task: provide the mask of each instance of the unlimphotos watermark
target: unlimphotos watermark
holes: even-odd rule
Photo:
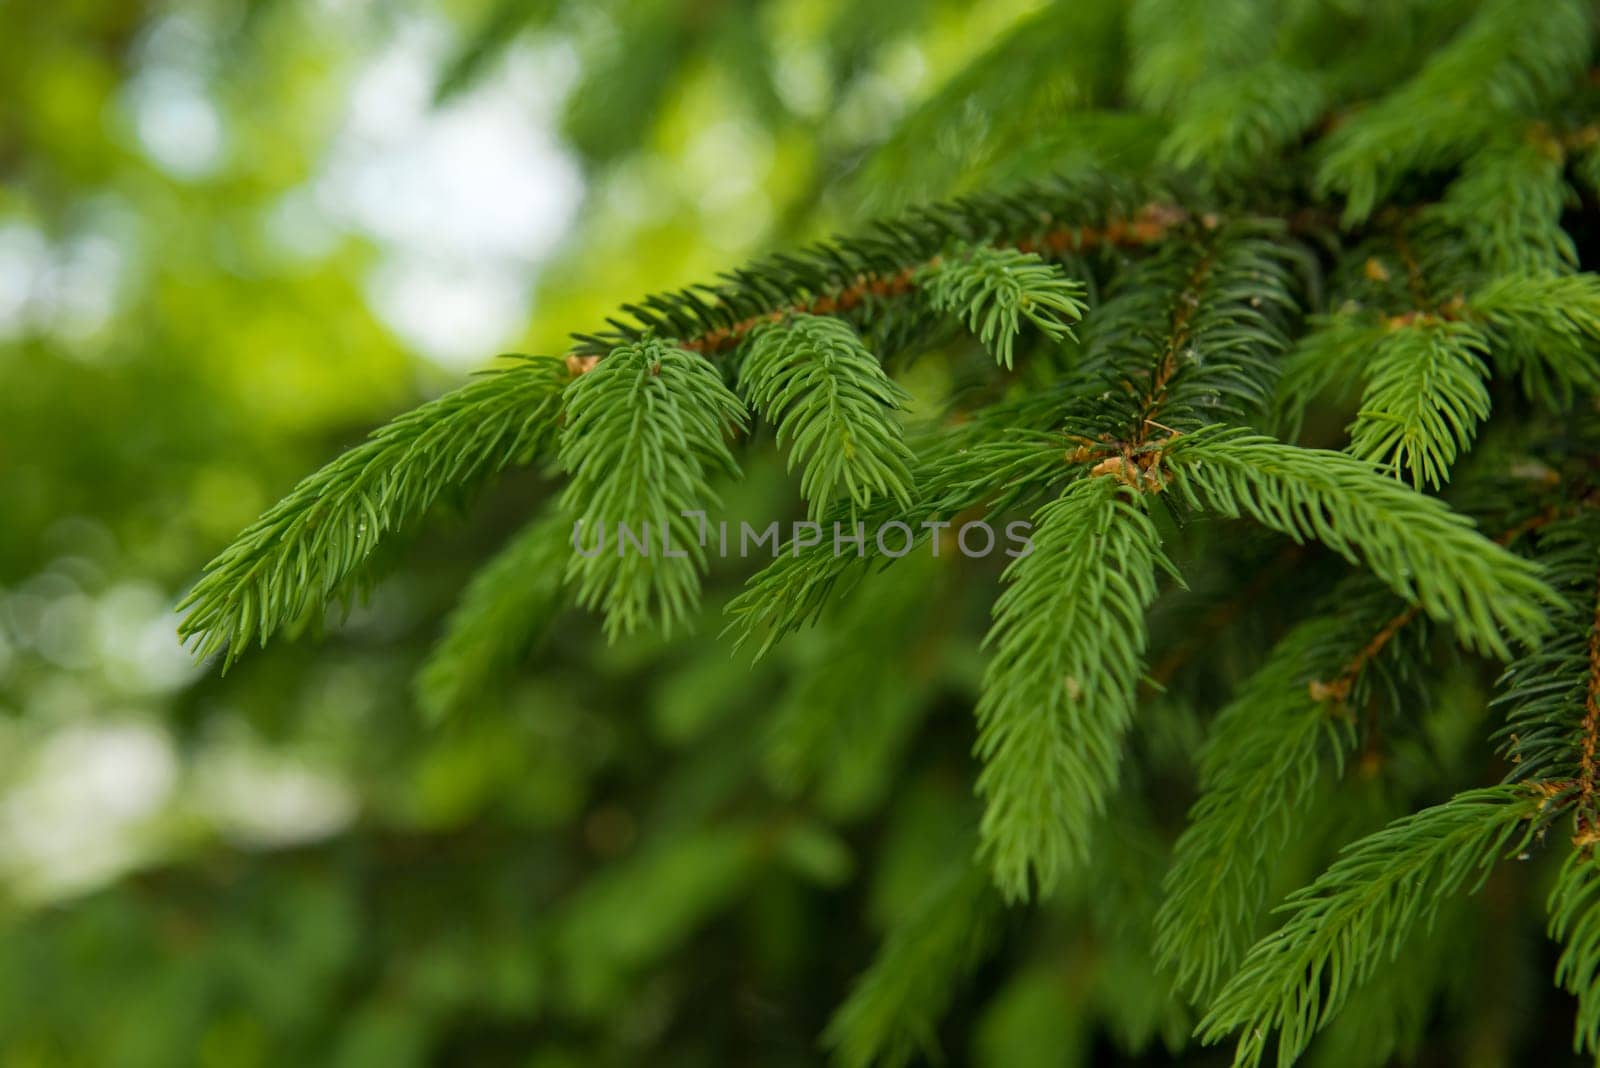
[[[958,525],[949,520],[926,520],[916,523],[894,520],[875,524],[869,532],[866,522],[830,523],[832,556],[866,556],[869,543],[883,556],[896,559],[907,555],[926,539],[935,558],[952,545],[963,557],[982,558],[999,551],[1009,558],[1022,558],[1033,551],[1032,524],[1022,519],[1005,524],[1003,540],[991,525],[978,519]],[[790,523],[787,543],[782,540],[783,524],[775,520],[760,528],[741,520],[734,526],[728,520],[710,521],[704,510],[685,510],[679,515],[697,523],[698,549],[722,557],[743,559],[763,553],[773,559],[785,550],[794,556],[829,545],[825,525],[811,520]],[[610,550],[620,557],[630,555],[687,558],[688,548],[673,543],[673,523],[619,521],[609,525],[601,520],[594,531],[586,534],[584,519],[573,523],[572,549],[584,558],[596,558]]]

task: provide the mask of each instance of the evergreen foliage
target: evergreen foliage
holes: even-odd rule
[[[917,1054],[937,1055],[936,1025],[951,997],[953,986],[986,954],[998,934],[999,904],[984,872],[968,865],[927,888],[888,934],[880,953],[830,1021],[823,1040],[835,1050],[840,1063],[848,1066],[905,1065]]]
[[[185,601],[184,637],[227,662],[355,589],[378,543],[506,467],[553,459],[565,487],[467,586],[416,686],[434,717],[488,699],[571,597],[603,616],[602,664],[660,655],[638,684],[696,693],[666,758],[705,777],[651,796],[652,835],[597,875],[582,869],[551,952],[581,1009],[672,952],[779,864],[824,887],[848,877],[850,847],[865,844],[885,938],[822,1036],[840,1065],[901,1064],[937,1054],[945,1014],[982,960],[1019,977],[976,1026],[982,1049],[1009,1050],[1064,988],[1063,1046],[1097,1028],[1134,1053],[1155,1043],[1236,1041],[1235,1064],[1292,1063],[1318,1047],[1378,1062],[1419,1041],[1456,995],[1444,952],[1422,946],[1436,918],[1453,932],[1488,926],[1473,895],[1511,855],[1559,862],[1547,929],[1563,945],[1554,980],[1577,998],[1576,1049],[1600,1056],[1600,647],[1596,392],[1600,389],[1600,277],[1596,277],[1595,10],[1581,0],[1396,5],[1062,1],[1026,18],[906,117],[852,181],[881,183],[874,204],[917,202],[839,235],[631,304],[555,358],[526,359],[404,415],[294,489],[216,558]],[[620,38],[644,69],[568,116],[596,165],[621,152],[605,116],[637,110],[682,62],[656,11]],[[754,563],[713,556],[721,497],[748,493],[778,534]],[[709,575],[730,636],[760,662],[726,664],[726,643],[688,641]],[[1028,523],[1028,549],[979,561],[959,538],[973,524]],[[769,424],[797,484],[742,474],[762,463],[752,415]],[[662,903],[646,923],[611,925],[633,896]],[[952,780],[981,810],[927,801]],[[1091,966],[1063,981],[1045,950]],[[480,61],[467,52],[446,80],[453,87]],[[923,158],[938,200],[911,181]],[[870,827],[842,846],[832,825]],[[868,531],[843,552],[836,532]]]
[[[297,625],[329,601],[352,591],[351,582],[382,540],[411,523],[443,496],[467,492],[507,466],[528,463],[553,447],[567,371],[563,361],[539,357],[485,375],[375,431],[369,440],[309,477],[239,536],[207,569],[207,573],[178,608],[187,612],[180,631],[203,656],[225,650],[225,664],[238,656],[253,639],[263,644],[280,630]]]
[[[1600,277],[1587,273],[1569,276],[1507,274],[1494,280],[1477,293],[1471,306],[1492,338],[1491,351],[1508,373],[1520,375],[1522,388],[1528,395],[1553,408],[1570,403],[1574,395],[1593,388],[1600,379],[1600,359],[1595,348],[1600,336]]]
[[[1069,335],[1068,323],[1081,317],[1084,307],[1078,299],[1083,285],[1061,275],[1058,270],[1035,254],[980,246],[937,262],[922,271],[919,282],[934,310],[960,316],[1005,369],[1012,368],[1014,343],[1024,317],[1048,337],[1058,341]]]
[[[699,572],[706,564],[700,528],[686,512],[712,507],[718,502],[709,480],[715,472],[737,473],[738,467],[725,441],[729,426],[744,426],[745,409],[706,361],[662,341],[648,339],[618,348],[591,372],[576,378],[564,389],[565,422],[561,431],[560,462],[572,478],[562,497],[562,509],[573,518],[573,540],[592,538],[572,555],[567,568],[580,604],[603,609],[609,635],[631,634],[653,615],[665,630],[690,618],[699,602]]]
[[[872,809],[893,781],[893,771],[916,734],[942,674],[936,666],[944,650],[942,637],[928,626],[930,614],[936,612],[944,578],[931,559],[910,556],[900,566],[918,571],[914,582],[889,574],[869,575],[850,594],[830,605],[828,626],[811,629],[786,647],[789,681],[777,704],[763,749],[763,763],[775,791],[790,798],[809,791],[818,809],[837,818],[857,817]]]
[[[1483,4],[1459,34],[1435,53],[1414,77],[1330,134],[1317,169],[1317,188],[1345,196],[1344,222],[1356,224],[1370,217],[1381,199],[1391,194],[1405,174],[1455,166],[1508,123],[1524,120],[1571,84],[1589,58],[1594,15],[1580,0],[1562,0],[1530,6],[1515,0],[1497,0]]]
[[[515,534],[509,543],[472,578],[446,623],[443,634],[416,675],[417,700],[429,717],[438,720],[487,695],[499,679],[523,656],[566,603],[564,575],[571,550],[571,530],[561,515],[539,517]]]
[[[1279,1065],[1293,1064],[1315,1034],[1340,1008],[1353,990],[1401,953],[1414,928],[1429,926],[1446,896],[1480,887],[1495,862],[1521,849],[1533,836],[1542,799],[1523,788],[1503,786],[1462,793],[1448,802],[1408,816],[1351,845],[1316,881],[1291,895],[1281,908],[1289,916],[1283,926],[1253,947],[1238,970],[1212,1002],[1198,1033],[1209,1041],[1236,1032],[1241,1034],[1235,1065],[1258,1065],[1268,1039],[1276,1032]]]
[[[1552,143],[1548,131],[1536,125],[1521,133],[1499,133],[1492,144],[1477,151],[1463,164],[1462,172],[1441,201],[1425,209],[1428,216],[1458,235],[1486,272],[1494,276],[1566,272],[1576,267],[1576,248],[1561,226],[1561,216],[1572,197],[1563,175],[1563,152],[1560,145]]]
[[[977,713],[979,729],[976,751],[985,766],[976,787],[987,803],[981,835],[998,884],[1008,898],[1026,898],[1033,886],[1048,893],[1066,867],[1085,859],[1089,829],[1116,784],[1122,738],[1133,715],[1135,688],[1146,641],[1143,613],[1156,594],[1156,568],[1168,569],[1154,524],[1118,481],[1102,476],[1078,482],[1035,514],[1034,551],[1008,567],[1008,587],[995,604],[995,625],[987,641],[992,655]]]
[[[1396,592],[1438,620],[1453,625],[1464,643],[1493,656],[1508,657],[1511,641],[1533,643],[1549,628],[1545,613],[1553,598],[1537,567],[1494,545],[1473,530],[1470,521],[1435,498],[1421,496],[1377,475],[1369,465],[1345,454],[1297,448],[1247,433],[1228,431],[1190,437],[1167,456],[1175,490],[1190,502],[1236,516],[1245,514],[1298,540],[1315,538],[1353,562],[1363,563]]]
[[[1337,773],[1354,734],[1335,709],[1309,692],[1309,684],[1337,673],[1339,640],[1349,630],[1343,620],[1325,615],[1300,626],[1276,646],[1267,662],[1218,715],[1199,759],[1200,796],[1190,815],[1190,824],[1176,843],[1158,923],[1158,950],[1181,984],[1207,996],[1229,974],[1254,938],[1264,904],[1273,858],[1288,845],[1305,812],[1327,756]]]
[[[777,426],[779,443],[790,450],[790,465],[803,461],[806,466],[800,487],[814,518],[820,518],[840,489],[856,507],[864,507],[875,497],[891,497],[903,507],[910,506],[910,454],[894,412],[904,409],[908,396],[894,383],[848,325],[835,318],[803,315],[754,330],[740,368],[740,388],[752,405]]]
[[[1560,871],[1549,901],[1550,936],[1562,944],[1563,949],[1557,964],[1555,980],[1577,999],[1579,1011],[1574,1030],[1573,1049],[1580,1054],[1600,1049],[1600,970],[1600,909],[1594,901],[1600,886],[1592,852],[1573,851]]]
[[[1583,513],[1552,521],[1540,534],[1541,557],[1563,597],[1551,615],[1552,636],[1540,646],[1508,665],[1498,703],[1507,710],[1500,737],[1515,779],[1549,783],[1582,783],[1585,774],[1584,761],[1593,757],[1586,748],[1595,682],[1591,660],[1596,605],[1594,546],[1598,527],[1594,515]]]
[[[1467,324],[1424,320],[1394,328],[1371,353],[1368,379],[1357,417],[1350,430],[1352,453],[1392,468],[1418,487],[1437,488],[1448,480],[1451,464],[1469,448],[1476,426],[1489,415],[1490,398],[1484,381],[1489,374],[1479,354],[1486,348],[1480,333]]]

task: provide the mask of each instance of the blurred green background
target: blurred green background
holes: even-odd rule
[[[498,351],[559,351],[568,330],[595,328],[618,302],[708,276],[758,250],[826,231],[906,199],[958,189],[996,146],[1027,131],[997,128],[975,101],[971,129],[927,135],[910,170],[874,170],[869,153],[906,112],[1036,3],[818,0],[400,0],[0,1],[0,932],[0,1065],[815,1063],[825,1020],[934,859],[970,849],[966,752],[976,649],[919,647],[874,736],[820,711],[875,699],[848,691],[849,639],[920,607],[866,602],[861,621],[755,669],[710,642],[729,576],[710,594],[701,638],[602,646],[592,620],[567,612],[530,661],[433,727],[418,713],[413,678],[458,590],[549,490],[539,471],[519,473],[390,555],[370,599],[317,635],[250,654],[225,679],[176,645],[173,605],[211,555],[298,479],[386,418],[451,386]],[[873,831],[874,877],[860,882],[851,826],[880,807],[899,754],[925,714],[948,724],[916,742],[931,751]],[[802,807],[767,736],[775,723],[822,725],[784,744],[836,756]],[[793,499],[770,457],[754,478],[729,505],[769,512]],[[1066,82],[1029,93],[1093,95],[1097,49],[1084,48]],[[777,680],[794,663],[842,665],[798,690]],[[1005,1009],[1032,1021],[1022,999],[1054,1001],[1049,976]],[[974,1040],[1005,1050],[1004,1018]],[[981,622],[981,592],[957,605]]]

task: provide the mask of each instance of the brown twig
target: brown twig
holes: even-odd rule
[[[1394,230],[1395,247],[1405,269],[1408,289],[1414,302],[1421,308],[1430,307],[1432,301],[1427,289],[1420,263],[1402,226],[1397,225]]]
[[[1141,400],[1141,421],[1134,431],[1132,446],[1136,449],[1145,444],[1151,426],[1161,426],[1154,421],[1164,406],[1169,388],[1179,369],[1181,356],[1192,340],[1193,317],[1200,305],[1200,292],[1214,268],[1216,257],[1214,244],[1200,256],[1191,269],[1178,298],[1177,306],[1173,309],[1169,333],[1161,358],[1151,374],[1149,383]]]
[[[1414,603],[1387,621],[1379,630],[1346,664],[1331,682],[1311,681],[1308,686],[1311,697],[1318,702],[1330,701],[1343,703],[1366,666],[1386,647],[1403,628],[1416,618],[1422,607]],[[1501,532],[1494,540],[1500,546],[1508,546],[1524,534],[1548,524],[1558,517],[1558,510],[1553,506]]]
[[[1414,604],[1390,619],[1351,659],[1331,682],[1311,681],[1308,687],[1312,699],[1319,702],[1332,701],[1342,704],[1348,697],[1354,684],[1367,665],[1377,656],[1398,633],[1416,617],[1420,610],[1420,605]]]
[[[1596,824],[1594,805],[1597,784],[1597,753],[1600,749],[1600,596],[1597,596],[1588,645],[1589,670],[1582,730],[1583,734],[1578,781],[1577,822],[1574,844],[1582,849],[1600,841],[1600,827]],[[1600,590],[1600,576],[1597,576],[1597,590]]]
[[[1306,551],[1303,545],[1290,543],[1254,575],[1252,579],[1235,595],[1215,606],[1204,615],[1189,637],[1175,645],[1157,662],[1147,675],[1156,688],[1164,689],[1181,668],[1259,598],[1263,591],[1279,580],[1282,572],[1297,564]]]
[[[1215,246],[1206,249],[1192,267],[1173,308],[1167,340],[1139,398],[1140,418],[1127,440],[1119,440],[1109,435],[1099,441],[1086,441],[1066,456],[1069,462],[1097,461],[1088,473],[1091,477],[1112,476],[1139,491],[1160,491],[1165,485],[1159,468],[1167,447],[1182,434],[1156,420],[1165,404],[1168,390],[1179,369],[1181,355],[1192,339],[1192,320],[1200,302],[1199,293],[1215,264]],[[1152,428],[1165,431],[1165,436],[1153,442],[1150,438]],[[1201,221],[1209,230],[1216,227],[1217,219],[1208,217]],[[1131,392],[1139,388],[1126,381],[1122,386]]]
[[[682,348],[709,356],[732,349],[756,327],[795,314],[834,314],[854,309],[869,300],[896,298],[915,289],[918,272],[939,262],[937,255],[925,262],[907,266],[891,274],[862,274],[846,285],[808,300],[785,305],[676,342]],[[1057,228],[1040,236],[996,243],[1026,252],[1047,251],[1054,254],[1090,251],[1101,247],[1136,248],[1160,242],[1175,228],[1187,222],[1191,216],[1183,208],[1167,203],[1151,202],[1130,219],[1111,219],[1102,227],[1074,226]],[[593,369],[600,356],[574,353],[567,356],[567,366],[574,376]]]

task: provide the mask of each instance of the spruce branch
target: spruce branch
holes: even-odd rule
[[[1194,315],[1204,302],[1202,292],[1216,263],[1216,234],[1211,233],[1199,244],[1165,249],[1126,271],[1111,288],[1110,296],[1085,323],[1083,377],[1104,383],[1099,413],[1106,427],[1102,437],[1108,442],[1143,442],[1150,418],[1162,419],[1169,386],[1179,371],[1191,338]]]
[[[1308,886],[1292,894],[1280,909],[1289,917],[1279,929],[1253,946],[1241,967],[1215,999],[1196,1032],[1207,1044],[1240,1034],[1234,1062],[1237,1068],[1252,1068],[1262,1062],[1270,1036],[1277,1034],[1277,1065],[1289,1067],[1352,994],[1401,951],[1417,926],[1428,927],[1446,897],[1481,887],[1495,861],[1522,849],[1535,834],[1545,798],[1524,786],[1506,785],[1461,793],[1450,800],[1401,819],[1346,848],[1332,866]]]
[[[375,431],[370,438],[311,475],[242,532],[206,569],[205,574],[180,604],[180,634],[201,656],[223,652],[226,667],[254,640],[263,644],[278,631],[301,624],[330,600],[351,592],[361,567],[385,539],[413,522],[442,496],[466,492],[508,466],[527,464],[554,445],[561,393],[570,376],[562,360],[535,357],[480,376],[460,388],[403,415]]]
[[[622,310],[630,319],[612,319],[609,333],[581,336],[564,359],[528,358],[508,371],[492,373],[377,430],[370,441],[306,480],[247,529],[214,561],[181,606],[188,613],[179,631],[203,656],[225,650],[230,663],[252,639],[263,643],[280,629],[300,623],[329,600],[350,592],[355,573],[382,537],[410,522],[443,494],[468,489],[504,467],[527,461],[553,437],[562,388],[569,377],[586,377],[613,348],[643,343],[658,332],[683,349],[708,355],[733,349],[758,327],[798,313],[875,321],[916,288],[914,278],[954,243],[1057,256],[1157,244],[1187,224],[1188,213],[1136,184],[1084,176],[1036,183],[1002,194],[933,205],[872,226],[865,234],[762,260],[727,275],[720,284],[657,295]]]
[[[1265,405],[1280,369],[1280,357],[1289,345],[1289,331],[1300,309],[1299,271],[1310,271],[1308,253],[1290,238],[1287,226],[1272,219],[1243,219],[1222,224],[1216,234],[1208,268],[1195,274],[1175,314],[1161,366],[1173,368],[1143,418],[1186,429],[1192,426],[1249,419]]]
[[[1343,611],[1304,622],[1283,639],[1215,720],[1200,758],[1201,793],[1178,840],[1164,884],[1165,898],[1156,919],[1156,953],[1162,966],[1173,971],[1178,985],[1202,1003],[1229,974],[1254,938],[1265,904],[1272,863],[1287,845],[1303,817],[1327,756],[1337,772],[1355,739],[1350,723],[1330,702],[1334,695],[1317,693],[1315,680],[1337,662],[1349,640],[1352,615],[1358,623],[1391,600],[1380,588],[1352,606],[1348,596],[1339,598]]]
[[[1163,465],[1173,489],[1191,505],[1230,516],[1247,515],[1298,540],[1314,538],[1352,562],[1364,564],[1408,602],[1418,602],[1429,616],[1452,627],[1469,647],[1504,659],[1510,656],[1510,642],[1533,644],[1549,627],[1544,613],[1557,597],[1541,579],[1538,567],[1511,554],[1474,531],[1469,521],[1441,504],[1382,476],[1367,463],[1342,453],[1297,448],[1237,429],[1189,434],[1169,447]]]
[[[1099,396],[1091,419],[1106,427],[1109,438],[1141,445],[1160,427],[1189,429],[1210,423],[1248,418],[1267,399],[1297,306],[1295,271],[1304,264],[1304,252],[1291,241],[1281,223],[1258,219],[1215,221],[1195,245],[1162,250],[1123,273],[1109,299],[1086,320],[1084,378],[1104,382],[1109,396]]]
[[[1574,396],[1600,391],[1600,276],[1588,272],[1577,274],[1509,274],[1494,279],[1470,295],[1463,314],[1484,328],[1494,362],[1507,373],[1519,376],[1524,392],[1553,409],[1568,405]]]
[[[1312,1068],[1375,1068],[1421,1060],[1439,1016],[1441,997],[1447,1001],[1469,980],[1468,962],[1493,970],[1495,962],[1487,957],[1477,922],[1494,914],[1494,902],[1486,896],[1482,902],[1456,896],[1443,902],[1426,938],[1413,939],[1399,956],[1383,964],[1364,985],[1354,990],[1342,1009],[1317,1038],[1301,1062]]]
[[[979,729],[976,751],[983,765],[976,788],[987,804],[981,825],[982,851],[1007,899],[1026,899],[1034,887],[1046,894],[1064,871],[1084,858],[1093,823],[1118,779],[1122,736],[1131,720],[1145,639],[1144,610],[1155,596],[1157,567],[1171,571],[1154,525],[1135,496],[1113,478],[1098,477],[1074,482],[1061,497],[1040,509],[1035,518],[1034,551],[1014,562],[1006,571],[1007,587],[994,607],[994,624],[984,644],[992,652],[977,710]]]
[[[1574,1051],[1593,1055],[1600,1051],[1600,880],[1597,876],[1595,846],[1600,842],[1600,556],[1595,549],[1600,532],[1600,518],[1588,507],[1546,524],[1540,536],[1540,553],[1565,601],[1553,618],[1555,634],[1540,650],[1511,664],[1503,680],[1505,691],[1498,704],[1510,706],[1501,736],[1504,751],[1514,763],[1509,779],[1524,780],[1544,795],[1556,811],[1572,809],[1575,819],[1573,847],[1558,875],[1547,905],[1550,937],[1563,944],[1554,979],[1579,1000],[1574,1032]]]
[[[857,979],[846,1001],[835,1011],[823,1035],[823,1043],[832,1049],[835,1062],[845,1068],[901,1068],[920,1054],[931,1058],[938,1054],[935,1028],[959,981],[989,953],[999,932],[1000,905],[984,871],[975,865],[964,863],[929,885],[891,930],[869,968]]]
[[[570,557],[566,577],[576,583],[579,604],[604,610],[607,635],[613,638],[634,632],[653,615],[665,631],[687,620],[699,602],[699,575],[707,562],[698,524],[684,512],[707,511],[719,501],[709,482],[713,473],[737,474],[738,468],[725,439],[729,428],[745,426],[746,413],[739,399],[724,386],[716,369],[704,358],[667,341],[648,339],[617,348],[591,371],[573,380],[564,393],[567,421],[562,430],[559,457],[571,477],[560,503],[574,522],[574,541],[585,545]],[[624,543],[624,527],[647,543],[648,551],[635,551]],[[604,539],[608,530],[616,540],[608,545]],[[587,547],[598,541],[598,553]]]
[[[1400,636],[1413,626],[1422,612],[1421,605],[1414,603],[1388,616],[1372,636],[1343,663],[1335,675],[1314,677],[1307,687],[1310,698],[1319,703],[1333,702],[1340,706],[1361,702],[1353,695],[1369,669]],[[1509,546],[1527,533],[1541,528],[1554,520],[1553,512],[1548,510],[1529,517],[1498,534],[1494,540],[1498,546]],[[1363,603],[1363,599],[1348,589],[1337,599],[1344,602]],[[1319,646],[1324,652],[1338,648],[1343,642],[1328,639]],[[1346,618],[1354,614],[1359,621],[1360,611],[1346,610]]]
[[[1596,595],[1587,642],[1587,671],[1584,690],[1584,712],[1580,726],[1581,738],[1578,769],[1577,830],[1574,842],[1581,848],[1590,848],[1600,840],[1600,815],[1596,812],[1597,798],[1600,794],[1600,574],[1595,581]]]
[[[1199,6],[1182,0],[1135,0],[1128,12],[1128,33],[1134,50],[1128,84],[1137,98],[1154,111],[1175,111],[1182,117],[1194,96],[1234,72],[1271,53],[1277,15],[1272,5],[1248,0],[1224,0]]]
[[[1577,84],[1591,53],[1594,25],[1589,6],[1581,0],[1555,0],[1530,6],[1520,0],[1489,0],[1455,39],[1437,51],[1413,78],[1366,109],[1353,114],[1324,141],[1316,182],[1320,191],[1345,196],[1344,222],[1350,226],[1365,221],[1407,174],[1453,166],[1506,125],[1520,120],[1534,109]]]
[[[1489,415],[1488,370],[1482,359],[1488,344],[1481,332],[1470,325],[1429,316],[1419,316],[1395,323],[1368,357],[1366,386],[1357,418],[1350,428],[1350,452],[1408,478],[1416,488],[1438,488],[1448,480],[1451,465],[1469,448],[1476,426]]]
[[[962,979],[999,944],[1002,903],[1055,889],[1035,956],[1088,964],[1067,1014],[1135,1051],[1159,1035],[1177,1049],[1192,999],[1214,999],[1202,1036],[1239,1035],[1239,1063],[1292,1062],[1336,1013],[1381,1056],[1403,1055],[1448,981],[1445,952],[1411,953],[1404,940],[1498,859],[1573,814],[1571,854],[1548,904],[1559,982],[1580,998],[1576,1047],[1600,1054],[1600,540],[1591,409],[1600,390],[1600,277],[1587,273],[1600,166],[1593,0],[1277,5],[1261,0],[1089,0],[1046,4],[928,98],[861,170],[903,201],[988,186],[629,306],[557,359],[527,361],[401,418],[295,490],[216,560],[186,603],[185,637],[231,661],[249,642],[298,625],[365,579],[373,550],[443,497],[515,464],[554,454],[570,476],[558,513],[529,524],[471,582],[416,682],[419,702],[436,717],[486,698],[563,605],[568,580],[614,638],[650,621],[674,628],[696,611],[709,549],[690,512],[711,511],[718,476],[739,473],[727,438],[752,409],[772,423],[822,538],[785,544],[773,517],[770,561],[729,604],[729,631],[760,648],[821,619],[747,682],[674,645],[674,685],[765,708],[770,718],[721,721],[681,780],[623,786],[619,801],[723,808],[763,785],[786,795],[782,820],[692,828],[676,818],[556,909],[550,960],[584,1025],[715,911],[759,882],[773,857],[840,872],[839,844],[790,812],[894,821],[888,853],[946,846],[920,824],[952,822],[942,807],[901,838],[905,784],[948,755],[913,744],[926,717],[970,687],[980,667],[955,641],[982,590],[983,569],[952,557],[961,524],[1031,513],[1033,550],[1004,572],[976,716],[980,838],[901,916],[828,1028],[827,1043],[845,1066],[928,1057]],[[1271,892],[1303,857],[1290,846],[1306,827],[1348,824],[1358,799],[1323,787],[1362,741],[1377,756],[1380,715],[1396,759],[1360,763],[1399,804],[1464,775],[1477,710],[1459,707],[1482,663],[1426,670],[1436,621],[1476,652],[1510,660],[1500,685],[1509,781],[1398,821],[1356,843],[1286,905],[1282,929],[1260,939]],[[1218,591],[1212,612],[1175,612],[1167,658],[1142,681],[1184,685],[1147,708],[1150,729],[1130,745],[1152,606],[1171,528]],[[1204,515],[1251,518],[1295,541],[1276,555],[1319,587],[1342,563],[1302,546],[1315,538],[1357,568],[1308,619],[1270,553],[1189,522]],[[1208,701],[1288,618],[1297,621],[1212,720],[1198,755],[1200,789],[1161,881],[1173,821],[1148,785],[1183,778]],[[1335,391],[1360,402],[1344,452],[1295,448],[1248,431],[1275,399],[1288,429]],[[916,371],[949,407],[918,424],[888,369],[959,324],[1011,374],[971,359],[973,345],[935,354]],[[685,58],[672,4],[620,33],[675,70]],[[826,531],[905,524],[904,561],[868,533],[857,555]],[[1451,694],[1419,722],[1404,689]],[[490,28],[537,19],[498,1]],[[1343,230],[1309,194],[1340,200]],[[730,34],[759,22],[737,4]],[[1004,174],[1058,176],[1004,187]]]
[[[1377,317],[1348,308],[1340,313],[1310,316],[1308,327],[1284,362],[1273,401],[1273,423],[1288,439],[1298,436],[1307,410],[1320,396],[1331,391],[1341,394],[1353,393],[1359,383],[1367,355],[1382,343],[1389,331]]]
[[[1452,240],[1461,242],[1480,268],[1491,277],[1512,274],[1560,274],[1577,267],[1577,250],[1561,224],[1562,212],[1574,197],[1563,176],[1564,148],[1545,123],[1537,122],[1502,133],[1468,157],[1442,200],[1423,211],[1425,222],[1446,227]]]
[[[1561,944],[1562,950],[1556,964],[1555,982],[1577,998],[1578,1010],[1573,1033],[1573,1052],[1593,1056],[1600,1052],[1600,862],[1590,846],[1572,850],[1561,867],[1548,900],[1549,936]]]
[[[1001,193],[979,195],[913,209],[895,218],[872,223],[861,236],[841,237],[794,252],[769,256],[722,275],[717,283],[652,296],[621,309],[628,318],[609,318],[611,330],[595,335],[577,335],[572,352],[578,358],[601,357],[612,348],[654,334],[677,338],[684,348],[709,355],[732,350],[756,327],[796,313],[843,316],[856,323],[884,318],[908,296],[919,292],[917,278],[952,248],[979,247],[1056,257],[1156,245],[1186,230],[1190,215],[1158,188],[1096,174],[1025,183]]]
[[[975,246],[930,263],[916,277],[934,311],[958,317],[993,354],[1000,365],[1010,370],[1013,364],[1013,347],[1024,317],[1054,342],[1073,335],[1070,324],[1082,317],[1084,287],[1033,252]]]
[[[1275,57],[1229,69],[1205,81],[1196,91],[1177,103],[1173,125],[1161,145],[1161,155],[1175,167],[1192,171],[1210,184],[1236,182],[1302,136],[1325,110],[1327,93],[1322,80]]]
[[[756,329],[750,336],[739,370],[739,390],[777,429],[779,444],[789,450],[789,466],[804,463],[801,490],[817,520],[841,491],[853,509],[866,507],[874,498],[890,498],[909,508],[911,495],[911,455],[895,413],[904,409],[909,397],[887,374],[848,324],[836,318],[798,315]]]
[[[1547,784],[1557,789],[1577,792],[1580,837],[1594,832],[1600,812],[1595,811],[1597,731],[1600,727],[1600,622],[1597,618],[1600,560],[1594,548],[1600,538],[1600,516],[1588,507],[1548,523],[1539,534],[1537,555],[1561,599],[1550,613],[1551,635],[1540,647],[1511,662],[1501,680],[1502,692],[1495,703],[1505,709],[1505,724],[1498,736],[1503,751],[1513,765],[1509,779]]]
[[[429,718],[437,722],[490,692],[491,685],[521,658],[566,602],[564,576],[572,546],[572,529],[564,514],[538,517],[515,534],[506,545],[474,575],[447,619],[442,635],[420,668],[415,681],[418,704]]]
[[[1421,611],[1414,605],[1395,614],[1393,595],[1370,576],[1357,575],[1341,584],[1327,599],[1330,610],[1300,624],[1285,636],[1214,721],[1200,756],[1200,796],[1177,843],[1164,885],[1166,896],[1157,918],[1157,952],[1163,966],[1174,971],[1179,985],[1202,1003],[1231,972],[1252,939],[1263,912],[1274,860],[1288,846],[1306,814],[1317,779],[1329,767],[1339,776],[1356,739],[1352,709],[1367,705],[1375,696],[1373,675],[1381,677],[1380,660]],[[1351,653],[1352,644],[1374,626],[1377,634]]]
[[[1600,390],[1600,278],[1592,274],[1503,274],[1469,293],[1436,303],[1424,292],[1422,305],[1384,319],[1358,307],[1315,319],[1289,359],[1276,395],[1276,422],[1291,433],[1297,431],[1305,410],[1314,399],[1329,389],[1344,391],[1365,381],[1361,412],[1351,428],[1353,452],[1408,474],[1415,485],[1442,486],[1455,459],[1468,448],[1477,424],[1489,415],[1486,357],[1504,374],[1517,376],[1524,392],[1554,409],[1570,404],[1573,394]]]

